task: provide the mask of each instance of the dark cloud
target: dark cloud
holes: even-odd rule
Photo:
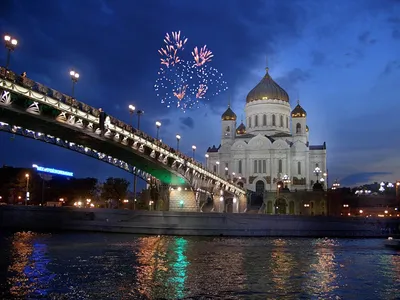
[[[360,43],[365,44],[375,44],[377,39],[371,38],[371,32],[367,31],[366,31],[359,35],[358,39]]]
[[[195,124],[193,118],[189,117],[184,117],[186,118],[181,117],[180,119],[179,117],[179,121],[188,128],[193,129]]]
[[[326,62],[326,54],[322,52],[318,51],[315,51],[311,52],[311,62],[313,66],[321,66],[325,64]]]
[[[400,38],[400,30],[396,29],[395,28],[392,32],[392,37],[397,40],[399,40]]]
[[[298,94],[298,87],[299,83],[303,83],[311,78],[311,73],[308,71],[297,68],[295,68],[290,71],[283,76],[276,78],[276,82],[281,86],[289,93],[294,93]]]
[[[366,172],[351,174],[341,179],[341,182],[342,186],[347,186],[351,187],[358,184],[363,183],[372,183],[372,180],[374,180],[374,177],[378,176],[389,175],[392,173],[388,172],[375,172],[371,171],[373,172]]]
[[[395,60],[387,63],[381,75],[383,76],[387,76],[400,69],[400,61]]]

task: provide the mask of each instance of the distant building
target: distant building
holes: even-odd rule
[[[276,192],[281,187],[286,186],[292,191],[297,190],[302,191],[311,189],[316,180],[314,172],[316,167],[320,167],[321,175],[326,172],[326,144],[310,145],[309,140],[309,128],[307,124],[307,113],[298,100],[292,111],[287,92],[278,85],[271,77],[267,67],[265,76],[247,95],[245,107],[245,119],[238,125],[236,115],[228,104],[227,110],[222,114],[221,135],[221,141],[219,147],[213,146],[208,148],[207,168],[226,178],[230,178],[236,183],[259,195],[266,195],[270,192]],[[289,203],[285,203],[287,213],[297,213],[301,210],[300,203],[292,203],[293,208],[289,211]],[[272,198],[269,206],[274,206]],[[269,209],[272,214],[273,209]]]

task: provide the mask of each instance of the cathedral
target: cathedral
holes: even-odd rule
[[[206,156],[207,168],[245,188],[258,194],[263,194],[267,192],[279,192],[283,188],[292,191],[302,191],[311,190],[317,181],[324,185],[324,176],[327,176],[326,161],[326,144],[316,145],[310,145],[309,140],[310,129],[307,125],[307,113],[298,100],[296,107],[291,111],[288,94],[271,78],[267,67],[265,77],[247,94],[245,109],[245,121],[243,120],[237,126],[237,116],[229,106],[222,116],[221,127],[221,141],[219,147],[213,146],[208,148]]]

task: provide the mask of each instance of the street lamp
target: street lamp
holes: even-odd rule
[[[70,75],[72,82],[72,96],[74,99],[74,92],[75,84],[77,83],[80,76],[80,74],[73,70],[70,71]]]
[[[195,151],[197,147],[194,145],[192,146],[193,156],[193,161],[195,158]]]
[[[317,166],[314,170],[314,174],[315,174],[317,178],[317,181],[318,183],[319,175],[321,173],[321,169],[318,167]]]
[[[26,173],[25,176],[27,181],[26,182],[26,195],[25,200],[25,204],[26,206],[29,199],[29,177],[30,177],[28,173]]]
[[[138,110],[137,112],[138,118],[138,122],[137,129],[140,130],[140,121],[141,115],[145,114],[144,113],[144,111],[142,110]]]
[[[137,183],[137,179],[136,168],[134,172],[133,192],[133,199],[132,203],[133,205],[133,209],[135,209],[136,203],[136,195]],[[128,108],[130,113],[132,117],[131,121],[132,123],[132,128],[133,126],[133,116],[136,109],[137,108],[133,105],[129,105]],[[139,110],[137,111],[138,119],[137,129],[140,130],[140,119],[141,115],[145,112],[143,110]],[[131,207],[132,209],[132,206]]]
[[[7,55],[6,68],[7,70],[9,65],[11,52],[15,49],[18,43],[17,39],[16,39],[9,35],[5,35],[4,37],[5,47],[6,47],[8,51]]]
[[[177,144],[177,151],[179,151],[179,144],[181,137],[178,133],[176,136]]]
[[[134,124],[133,126],[133,120],[135,109],[136,109],[134,105],[129,105],[128,107],[130,115],[131,115],[131,122],[133,128]]]
[[[159,130],[161,126],[161,122],[157,121],[156,120],[155,126],[156,124],[157,131],[156,138],[158,142],[159,139]]]

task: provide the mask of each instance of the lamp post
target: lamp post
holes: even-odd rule
[[[157,121],[155,123],[157,129],[156,138],[158,142],[159,140],[159,130],[161,126],[161,122]]]
[[[30,177],[28,173],[26,175],[25,173],[26,181],[26,191],[25,204],[27,207],[27,204],[29,196],[29,177]]]
[[[179,145],[181,137],[179,134],[176,134],[177,146],[177,151],[179,151]]]
[[[17,39],[16,39],[9,35],[5,35],[4,38],[5,47],[6,47],[8,51],[7,55],[6,68],[7,70],[9,65],[10,60],[10,56],[12,51],[14,51],[18,43]]]
[[[192,145],[193,159],[194,161],[195,157],[195,152],[197,147],[194,145]]]
[[[144,111],[142,110],[138,110],[137,112],[138,118],[138,122],[137,129],[140,130],[140,121],[141,117],[144,113]]]
[[[134,126],[133,123],[134,114],[136,107],[133,105],[129,105],[128,107],[130,115],[131,115],[131,121],[132,127]]]
[[[137,180],[136,171],[134,171],[133,190],[133,197],[131,205],[131,209],[135,209],[136,199],[136,190]],[[134,127],[133,123],[134,119],[134,113],[136,109],[137,108],[133,105],[129,105],[128,107],[130,115],[131,115],[131,121],[132,127]]]
[[[321,173],[321,169],[318,167],[317,166],[314,170],[314,174],[315,174],[317,178],[317,183],[319,179],[319,174]]]
[[[73,70],[70,71],[70,75],[72,82],[72,96],[74,99],[74,92],[75,84],[77,83],[80,76],[81,75],[77,72]]]

